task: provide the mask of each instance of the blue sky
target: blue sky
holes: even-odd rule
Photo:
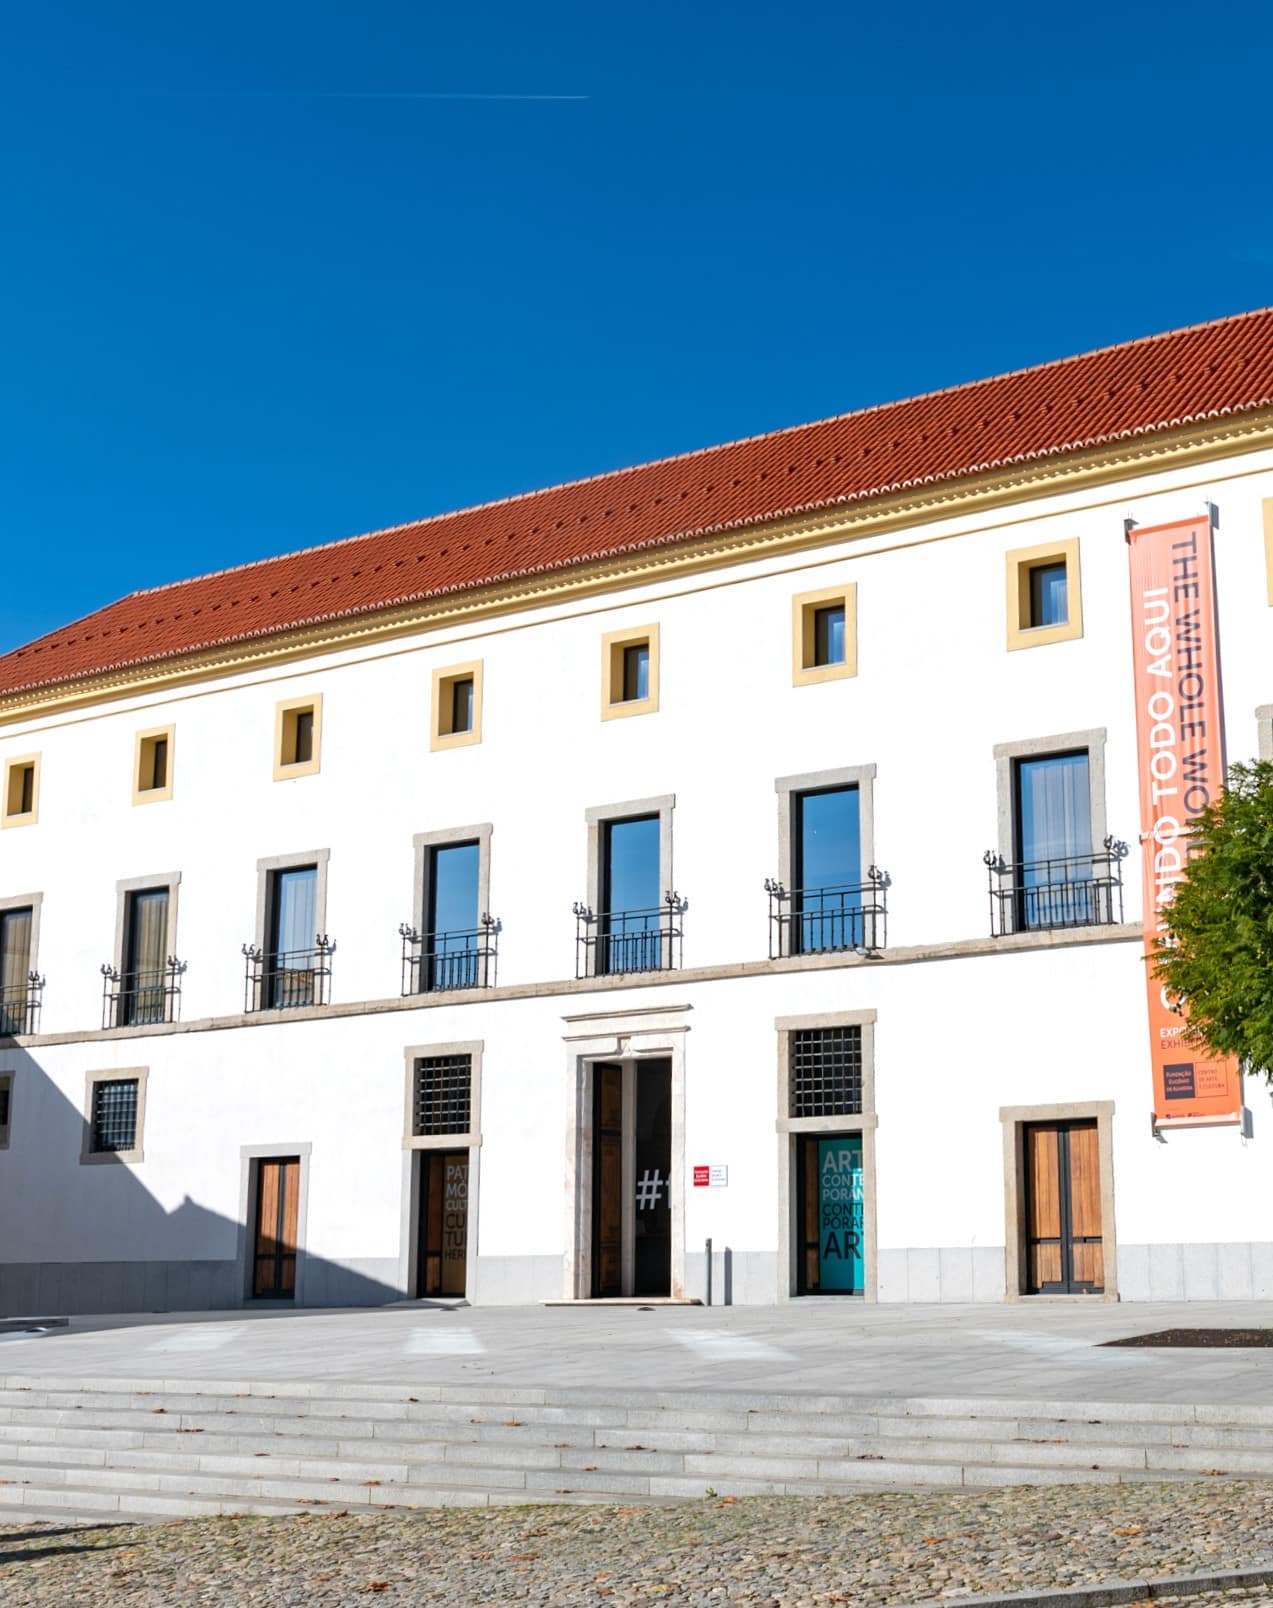
[[[1263,4],[1051,7],[845,4],[443,5],[376,0],[174,6],[170,0],[35,4],[6,10],[0,53],[0,651],[139,587],[1273,302],[1273,161],[1266,109],[1270,14]],[[433,99],[437,96],[580,96],[584,99]]]

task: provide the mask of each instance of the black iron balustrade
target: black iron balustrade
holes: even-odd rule
[[[32,970],[23,981],[0,989],[0,1038],[36,1033],[45,978]]]
[[[852,951],[872,954],[884,950],[887,944],[887,891],[892,881],[888,873],[873,865],[868,868],[865,882],[788,890],[779,879],[767,878],[764,885],[769,898],[769,955],[771,959],[801,954]]]
[[[245,1011],[297,1008],[329,1004],[331,958],[337,945],[325,935],[317,935],[313,949],[269,953],[256,946],[242,945],[245,962]]]
[[[589,906],[576,902],[573,908],[577,923],[577,977],[680,969],[682,954],[682,933],[679,920],[688,904],[672,889],[665,893],[662,905],[649,909],[603,913],[598,917]]]
[[[163,968],[121,973],[113,966],[103,965],[100,969],[103,980],[103,1028],[149,1025],[174,1022],[179,1014],[181,979],[187,964],[167,956]]]
[[[1026,862],[1008,862],[995,850],[987,850],[983,857],[988,874],[992,937],[1017,933],[1116,924],[1123,922],[1123,895],[1121,865],[1129,846],[1111,835],[1104,838],[1101,850],[1086,854],[1053,857]]]
[[[497,938],[502,924],[488,913],[482,913],[477,929],[423,934],[404,922],[398,929],[403,942],[402,959],[402,994],[491,987],[495,986],[497,969]]]

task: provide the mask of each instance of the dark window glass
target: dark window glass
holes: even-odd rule
[[[162,888],[136,891],[128,896],[125,914],[124,970],[118,1017],[119,1025],[163,1022],[166,1018],[165,966],[168,930],[169,890]]]
[[[1025,927],[1083,924],[1098,917],[1085,911],[1086,904],[1099,895],[1091,883],[1093,873],[1089,765],[1086,751],[1017,761],[1017,851],[1021,864],[1018,879],[1018,925]]]
[[[1066,624],[1068,619],[1067,578],[1067,566],[1063,563],[1039,565],[1030,570],[1030,624],[1032,628]]]
[[[601,895],[602,907],[598,970],[609,972],[656,969],[660,963],[660,821],[658,815],[610,822],[605,824]]]
[[[168,738],[163,737],[153,740],[151,771],[148,787],[153,790],[162,789],[167,786],[168,757]]]
[[[7,1129],[10,1125],[10,1106],[11,1084],[5,1083],[0,1085],[0,1129]]]
[[[625,647],[623,654],[623,682],[622,701],[645,700],[649,695],[649,644],[642,643]]]
[[[451,733],[464,733],[473,730],[474,696],[474,683],[472,678],[461,678],[451,683]]]
[[[841,664],[845,662],[845,610],[842,604],[815,609],[814,618],[814,665],[819,666]]]
[[[138,1084],[135,1079],[97,1082],[93,1087],[91,1148],[93,1152],[127,1151],[136,1148],[136,1124]]]
[[[854,948],[863,944],[862,883],[859,792],[856,786],[796,794],[794,859],[796,887],[793,892],[792,950],[798,952]]]
[[[266,958],[265,995],[269,1007],[313,1004],[315,993],[315,968],[317,867],[309,866],[273,872],[271,900],[269,952]]]
[[[295,716],[293,764],[312,763],[313,757],[314,731],[314,713],[312,709],[304,709],[296,712]]]
[[[480,847],[476,841],[433,848],[430,855],[426,986],[437,989],[477,986],[479,965],[478,906]]]
[[[12,1035],[27,1032],[27,1009],[31,963],[32,909],[27,907],[0,912],[0,1034]]]

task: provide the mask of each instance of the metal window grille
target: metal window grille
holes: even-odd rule
[[[413,1096],[413,1134],[416,1138],[465,1134],[470,1131],[472,1058],[468,1053],[451,1055],[418,1057],[415,1062],[415,1080]]]
[[[94,1085],[92,1104],[92,1151],[97,1152],[127,1151],[135,1148],[136,1134],[138,1087],[138,1080],[114,1080],[98,1082]]]
[[[790,1034],[790,1115],[794,1118],[860,1114],[862,1110],[862,1046],[860,1025],[850,1025],[830,1028],[796,1030]]]

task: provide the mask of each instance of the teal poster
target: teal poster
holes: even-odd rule
[[[864,1289],[862,1140],[860,1134],[819,1140],[818,1153],[819,1287],[824,1292],[860,1293]]]

